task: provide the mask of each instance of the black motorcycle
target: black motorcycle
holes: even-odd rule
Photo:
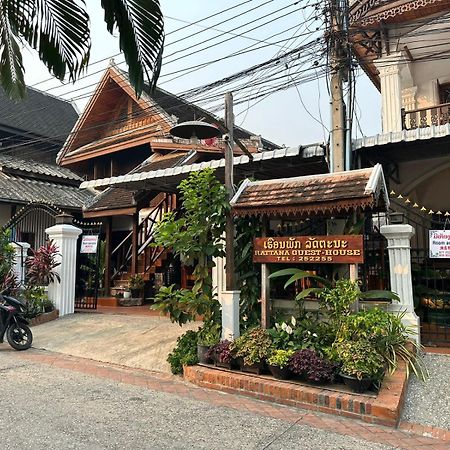
[[[16,350],[25,350],[31,347],[33,338],[31,330],[28,325],[29,322],[25,319],[24,315],[26,308],[22,302],[12,297],[0,294],[0,343],[2,343],[5,335],[10,346]]]

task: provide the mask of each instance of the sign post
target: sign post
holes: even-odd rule
[[[254,238],[253,262],[258,263],[300,263],[355,264],[364,262],[363,245],[363,235],[336,235],[334,236],[311,236]]]
[[[450,230],[447,231],[443,230],[429,230],[429,258],[450,258]]]
[[[98,235],[83,235],[82,238],[81,246],[80,251],[81,254],[96,254],[97,252],[98,239]]]

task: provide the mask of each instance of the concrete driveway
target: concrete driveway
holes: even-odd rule
[[[170,367],[166,361],[167,355],[174,347],[179,336],[189,329],[197,329],[200,323],[192,323],[181,327],[164,317],[81,313],[65,316],[54,321],[33,327],[34,342],[33,347],[80,357],[137,368],[161,372],[170,373]]]

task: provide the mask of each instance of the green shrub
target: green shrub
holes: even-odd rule
[[[197,346],[198,332],[191,330],[189,330],[177,339],[177,344],[170,354],[168,356],[167,361],[170,365],[173,374],[182,374],[184,365],[194,365],[198,363],[197,350]]]
[[[290,358],[294,353],[294,350],[275,350],[268,359],[267,361],[269,365],[274,366],[280,367],[282,369],[287,366]]]
[[[242,357],[245,365],[249,365],[256,364],[260,362],[271,354],[273,350],[273,346],[271,338],[267,330],[258,327],[249,330],[233,342],[232,341],[231,348],[232,352],[238,357]]]
[[[45,312],[49,312],[54,310],[54,305],[45,292],[44,287],[41,286],[27,285],[21,293],[21,297],[26,305],[25,317],[31,319]]]
[[[364,378],[370,378],[376,381],[381,381],[384,374],[384,358],[378,353],[373,345],[368,340],[360,340],[356,341],[337,342],[332,345],[334,357],[341,366],[340,370],[343,374],[355,377],[360,380]]]

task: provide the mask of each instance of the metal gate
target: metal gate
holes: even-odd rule
[[[78,239],[77,252],[77,265],[75,295],[75,309],[90,310],[95,310],[97,307],[97,303],[102,275],[103,261],[103,247],[100,234],[100,228],[98,224],[92,226],[82,225],[82,233]],[[94,249],[93,243],[97,237]]]
[[[392,213],[401,214],[396,218],[402,223],[410,224],[414,228],[415,233],[411,240],[411,263],[414,305],[416,313],[420,317],[421,327],[421,340],[424,345],[450,345],[450,259],[439,259],[430,257],[429,240],[429,230],[442,230],[450,228],[450,221],[442,214],[423,214],[401,203],[395,199],[391,199]],[[376,278],[383,280],[389,271],[389,263],[386,249],[381,244],[376,252]],[[387,288],[386,283],[382,288]]]

